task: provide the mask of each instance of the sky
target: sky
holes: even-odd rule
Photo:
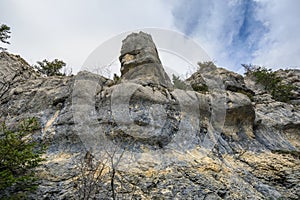
[[[0,23],[11,27],[10,45],[0,44],[0,46],[7,48],[9,52],[20,55],[31,64],[44,59],[52,60],[56,58],[64,60],[74,73],[78,72],[87,58],[98,46],[119,34],[124,32],[146,28],[152,28],[172,30],[185,35],[195,41],[209,56],[218,66],[237,72],[242,72],[241,64],[255,64],[274,69],[284,68],[300,68],[300,0],[294,0],[161,0],[142,1],[138,0],[109,1],[96,0],[0,0]],[[165,65],[174,65],[174,61]]]

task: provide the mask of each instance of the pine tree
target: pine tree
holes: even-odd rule
[[[0,198],[4,198],[5,196],[10,198],[14,197],[18,199],[22,199],[20,195],[24,195],[28,191],[34,190],[36,178],[35,179],[33,168],[37,167],[43,160],[41,157],[44,149],[31,139],[31,135],[35,130],[39,129],[37,121],[34,117],[21,122],[19,126],[13,131],[7,127],[5,123],[2,123],[0,130]]]
[[[61,69],[66,66],[66,63],[61,60],[56,59],[50,62],[45,59],[42,62],[40,61],[37,62],[38,65],[33,66],[40,72],[45,75],[50,76],[64,76],[65,74],[60,72]]]

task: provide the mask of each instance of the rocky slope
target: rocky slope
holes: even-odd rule
[[[5,121],[11,125],[24,118],[33,116],[37,118],[43,128],[32,135],[35,139],[47,145],[47,150],[44,156],[47,160],[36,170],[40,178],[38,190],[28,198],[35,199],[103,199],[186,199],[298,199],[300,195],[300,119],[299,90],[300,70],[281,70],[277,72],[286,82],[296,86],[291,103],[277,102],[252,79],[214,66],[201,69],[186,81],[192,86],[186,91],[174,88],[162,66],[150,35],[143,33],[136,33],[128,36],[123,42],[120,59],[122,77],[116,82],[86,71],[79,72],[76,76],[66,77],[41,77],[21,58],[4,52],[0,52],[0,121]],[[196,90],[206,84],[209,91]],[[102,167],[95,169],[96,164]]]

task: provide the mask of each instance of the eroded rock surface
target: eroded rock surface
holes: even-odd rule
[[[37,73],[30,67],[26,61],[19,56],[10,54],[6,52],[2,51],[1,53],[0,51],[0,96],[2,101],[8,94],[7,92],[12,88],[15,87],[16,83],[24,81],[28,79],[33,79],[38,76],[38,73]]]
[[[121,55],[119,59],[121,63],[121,79],[125,81],[135,82],[139,84],[146,85],[161,86],[167,88],[171,88],[172,86],[170,79],[164,70],[160,61],[156,47],[152,39],[151,35],[141,32],[139,33],[133,33],[129,35],[124,39],[121,51]]]
[[[81,167],[82,161],[90,163],[90,158],[105,164],[100,182],[91,182],[96,185],[91,194],[91,199],[112,199],[112,177],[114,177],[114,191],[117,199],[272,199],[296,199],[300,196],[299,175],[300,170],[299,149],[300,112],[299,105],[277,102],[252,82],[232,72],[215,67],[193,75],[188,81],[196,86],[205,84],[209,87],[207,92],[174,89],[160,62],[155,45],[149,35],[144,33],[135,33],[128,36],[123,42],[120,59],[122,66],[122,79],[117,83],[98,75],[85,71],[71,77],[39,77],[30,66],[8,53],[1,54],[0,59],[1,79],[20,69],[25,78],[21,78],[5,91],[5,96],[1,96],[0,119],[11,125],[24,118],[32,116],[37,117],[42,129],[34,133],[33,138],[47,145],[46,160],[36,171],[40,178],[38,189],[28,198],[35,199],[80,199],[80,185],[78,181],[82,175],[89,178],[87,170],[82,174]],[[296,83],[297,71],[291,71],[286,74]],[[299,91],[295,89],[295,101],[299,96]],[[253,94],[253,99],[248,98],[249,93]],[[14,70],[10,73],[10,66],[14,66]]]

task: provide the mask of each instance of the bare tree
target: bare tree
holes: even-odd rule
[[[75,180],[77,192],[77,198],[81,200],[88,200],[93,198],[99,188],[98,188],[105,180],[106,176],[106,172],[108,159],[104,159],[100,161],[96,162],[93,156],[90,151],[87,151],[87,152],[83,159],[81,159],[79,164],[77,168],[79,172],[79,177],[78,175],[76,182]]]
[[[132,199],[137,188],[137,183],[128,180],[124,175],[118,168],[123,158],[126,149],[119,147],[122,145],[116,144],[110,144],[105,147],[105,150],[101,153],[101,156],[98,155],[99,159],[96,159],[91,150],[86,152],[85,156],[82,157],[80,162],[77,168],[79,173],[79,175],[75,181],[76,188],[77,194],[77,198],[85,200],[94,199],[105,198],[109,197],[114,200],[119,199]],[[128,189],[128,185],[130,185],[131,189]]]

